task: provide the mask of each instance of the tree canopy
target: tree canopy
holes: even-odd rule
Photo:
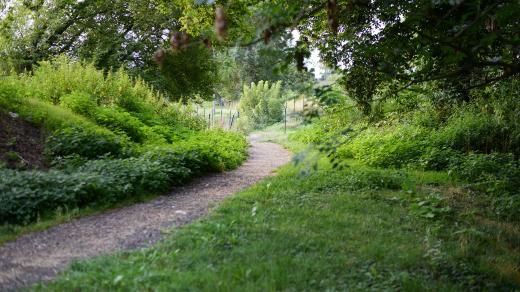
[[[427,81],[435,81],[454,92],[453,99],[466,100],[471,98],[471,91],[520,74],[520,4],[516,1],[396,1],[330,0],[326,1],[312,0],[288,1],[245,1],[197,1],[205,3],[197,5],[192,1],[185,1],[181,22],[184,29],[194,34],[203,34],[210,30],[213,24],[211,16],[212,7],[220,5],[226,9],[229,20],[229,43],[246,46],[260,42],[269,42],[273,35],[284,33],[288,30],[298,30],[301,36],[299,44],[292,47],[292,56],[298,62],[302,57],[301,50],[306,51],[310,48],[318,48],[324,61],[330,66],[343,72],[343,82],[347,90],[360,106],[368,110],[373,97],[383,85],[391,88],[390,93]]]
[[[77,58],[90,60],[102,68],[120,67],[124,63],[129,69],[136,68],[140,75],[162,89],[185,87],[182,82],[173,86],[165,85],[166,80],[178,80],[182,74],[176,74],[174,79],[162,76],[152,60],[153,52],[162,47],[169,47],[169,37],[179,30],[191,36],[191,42],[204,44],[213,51],[222,52],[231,47],[237,50],[230,55],[254,81],[267,72],[252,58],[246,57],[250,51],[257,56],[269,51],[262,59],[272,59],[270,70],[288,69],[288,64],[295,64],[298,69],[303,69],[303,58],[308,57],[310,49],[319,49],[323,62],[342,73],[342,83],[349,94],[367,113],[375,96],[385,98],[403,89],[425,82],[433,82],[451,93],[454,100],[470,100],[472,91],[509,78],[517,77],[520,72],[520,5],[518,1],[506,0],[497,1],[429,0],[410,1],[364,0],[297,0],[293,1],[211,0],[98,1],[33,0],[16,2],[3,10],[0,31],[0,56],[18,68],[30,68],[39,61],[63,53]],[[298,31],[299,41],[291,40],[290,31]],[[201,70],[215,66],[201,63]]]

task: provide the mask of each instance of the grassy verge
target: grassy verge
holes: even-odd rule
[[[267,179],[227,200],[208,218],[175,230],[161,243],[145,250],[121,253],[74,264],[55,281],[35,288],[39,290],[187,290],[220,291],[324,290],[429,290],[433,291],[482,290],[519,290],[520,239],[518,227],[481,217],[465,204],[457,203],[468,199],[469,194],[448,178],[447,173],[376,169],[351,161],[346,169],[332,169],[327,161],[318,157],[317,171],[306,171],[310,163],[286,166],[274,177]],[[303,148],[293,143],[291,148]]]

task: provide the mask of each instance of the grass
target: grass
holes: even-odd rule
[[[517,226],[482,217],[472,209],[459,208],[457,202],[471,195],[449,179],[446,173],[377,169],[350,160],[346,169],[332,169],[329,163],[319,155],[314,162],[283,167],[275,177],[271,177],[225,201],[208,217],[179,229],[173,229],[161,243],[147,249],[100,257],[93,260],[75,263],[53,282],[32,287],[36,290],[85,290],[89,291],[108,290],[125,291],[157,290],[246,291],[355,290],[458,291],[470,289],[512,291],[520,288],[520,233]],[[280,125],[263,131],[270,134],[267,139],[281,142],[291,149],[304,149],[303,145],[286,141],[278,134]],[[309,172],[305,169],[316,162],[317,170]]]

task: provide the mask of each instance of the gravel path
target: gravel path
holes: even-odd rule
[[[93,216],[81,218],[45,231],[25,235],[0,247],[0,291],[14,290],[36,282],[50,279],[72,261],[115,251],[135,249],[149,245],[161,238],[161,230],[174,226],[180,226],[206,214],[213,204],[269,175],[277,168],[290,160],[290,153],[276,144],[259,142],[259,136],[250,136],[250,157],[242,166],[233,171],[206,176],[195,180],[187,186],[176,188],[168,195],[160,197],[151,201]]]

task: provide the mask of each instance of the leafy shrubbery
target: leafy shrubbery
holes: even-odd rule
[[[514,158],[512,154],[493,153],[489,155],[481,154],[470,154],[466,156],[458,156],[458,158],[453,158],[450,168],[451,173],[458,179],[467,183],[469,188],[479,194],[490,195],[492,206],[496,214],[509,220],[518,220],[520,205],[520,166],[519,161]]]
[[[241,115],[240,124],[242,128],[246,130],[251,129],[259,129],[280,121],[283,119],[283,103],[281,99],[281,82],[270,85],[268,81],[260,81],[256,84],[251,82],[251,86],[244,86],[242,95],[239,106]]]
[[[518,215],[520,203],[520,167],[517,160],[520,155],[520,129],[518,118],[520,113],[517,103],[518,82],[500,84],[484,99],[465,104],[453,105],[447,109],[440,109],[425,100],[416,100],[419,104],[407,111],[390,103],[380,106],[380,110],[375,117],[363,117],[351,110],[345,110],[349,105],[342,105],[328,110],[328,114],[311,126],[292,136],[302,142],[318,144],[335,160],[341,160],[353,158],[371,166],[386,168],[395,168],[408,167],[426,170],[446,170],[458,180],[463,182],[477,194],[483,194],[491,204],[496,214],[511,219]],[[503,92],[502,87],[508,89]]]
[[[123,70],[105,75],[91,65],[71,62],[65,58],[60,58],[53,62],[44,62],[30,75],[5,77],[5,82],[0,83],[0,105],[7,110],[15,112],[25,119],[42,126],[48,132],[44,152],[54,167],[47,171],[18,171],[0,168],[0,222],[19,223],[30,223],[42,216],[46,216],[61,208],[71,209],[99,205],[110,205],[122,200],[144,193],[164,191],[170,186],[182,184],[195,175],[235,168],[247,157],[247,143],[242,135],[216,130],[204,130],[204,121],[192,116],[189,111],[183,111],[180,105],[168,102],[140,80],[132,80]]]
[[[57,130],[47,139],[46,148],[47,154],[51,157],[61,157],[76,154],[83,157],[91,159],[106,155],[117,157],[127,156],[131,146],[126,136],[122,135],[117,135],[103,128],[83,126],[78,125]]]

